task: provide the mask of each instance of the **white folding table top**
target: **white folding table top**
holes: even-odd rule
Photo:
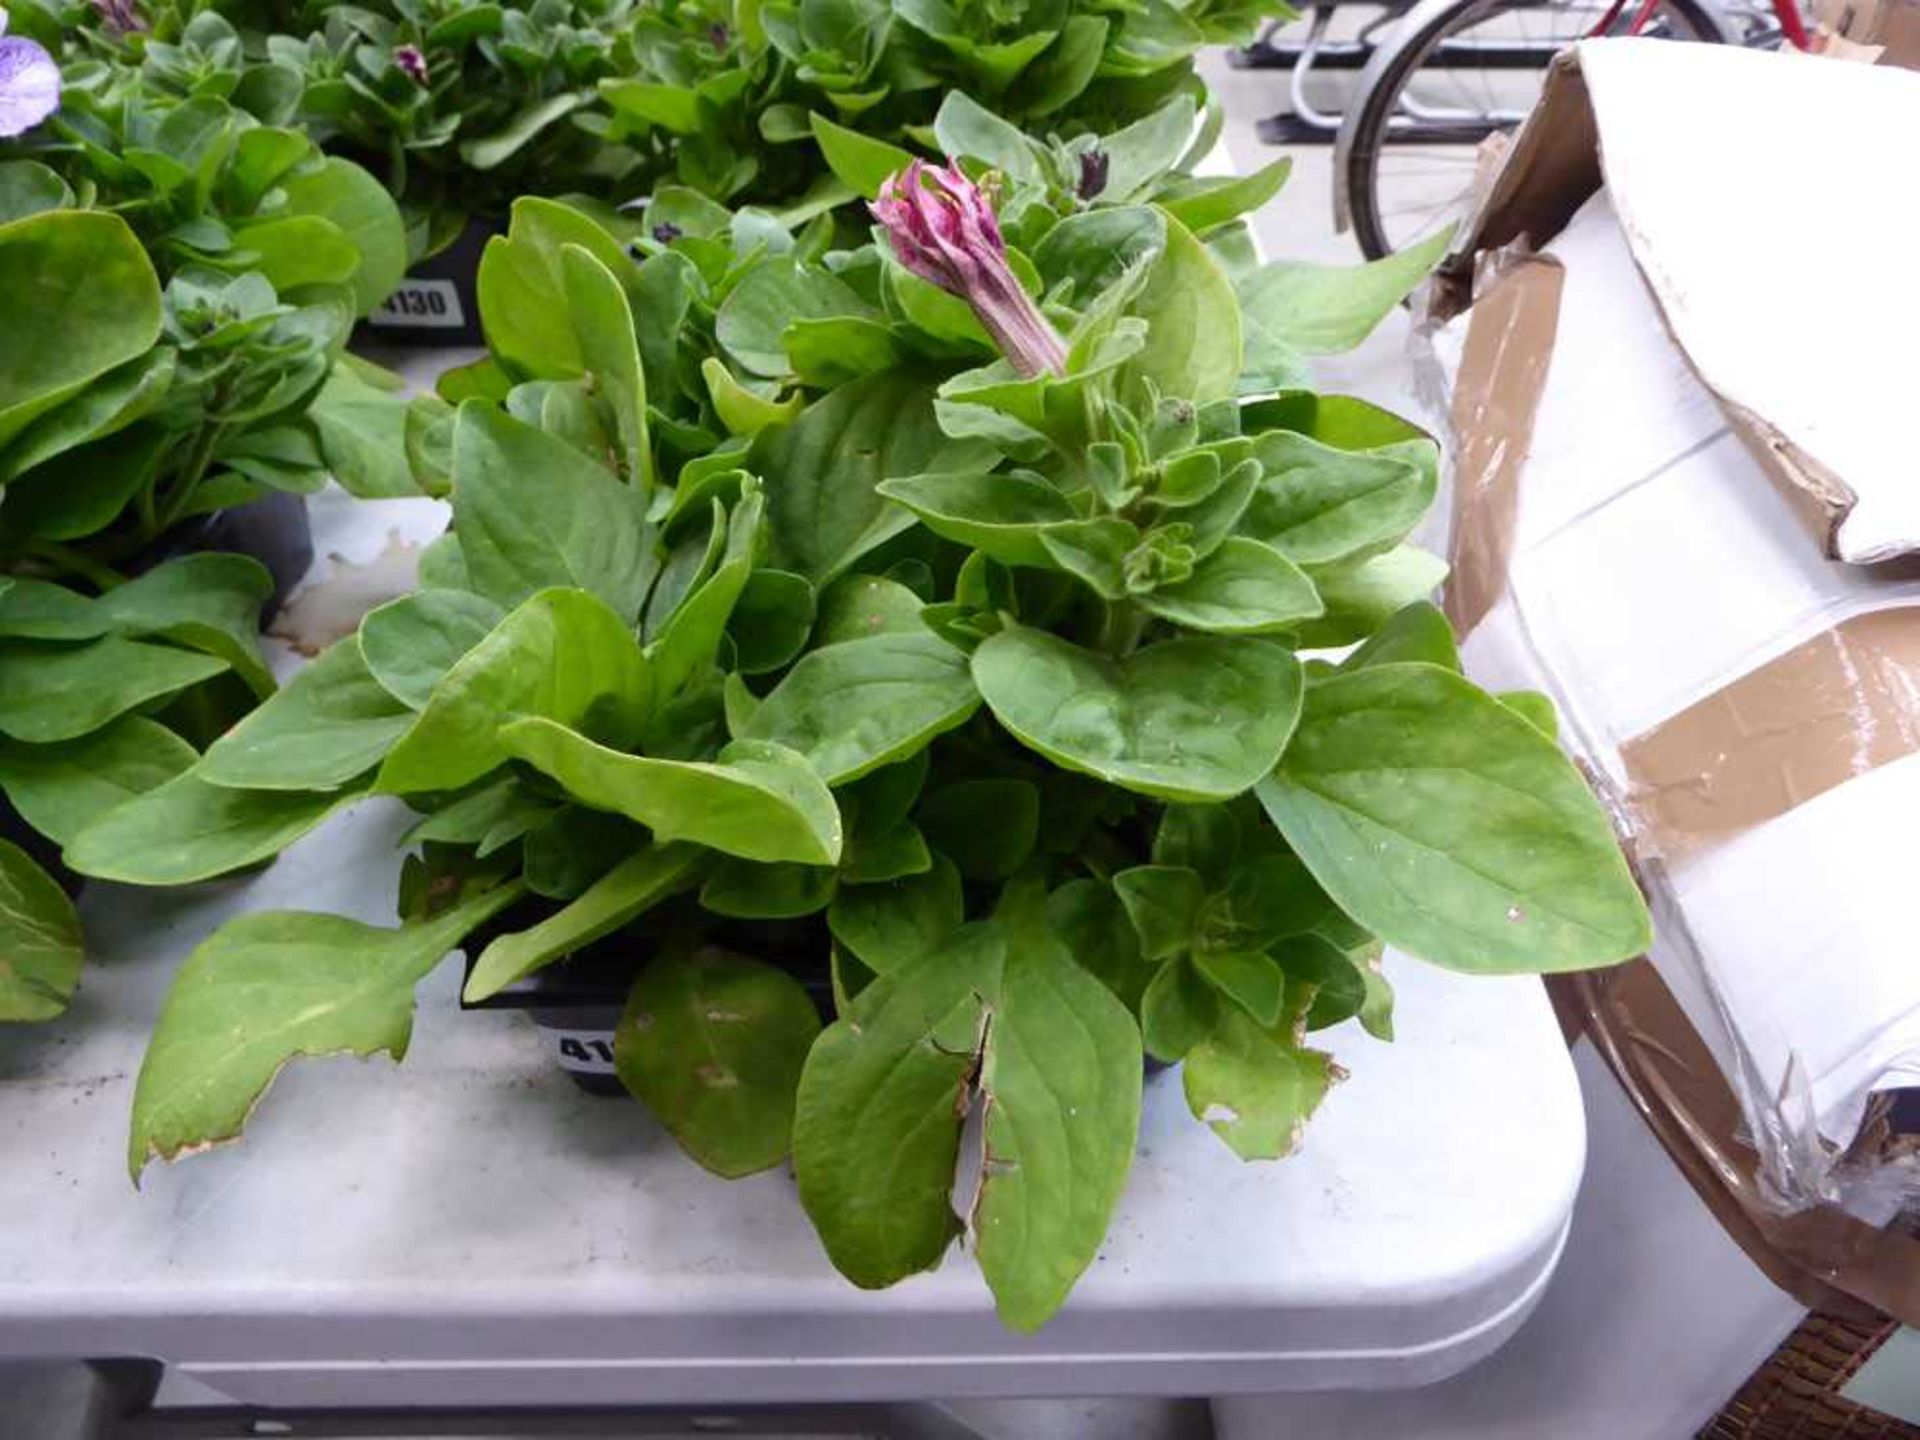
[[[234,1399],[283,1406],[701,1403],[1060,1394],[1167,1394],[1420,1385],[1456,1372],[1494,1349],[1524,1318],[1558,1260],[1583,1162],[1586,1135],[1575,1073],[1537,981],[1460,977],[1390,954],[1399,1040],[1382,1045],[1350,1022],[1319,1037],[1351,1069],[1286,1162],[1244,1165],[1186,1111],[1176,1071],[1149,1080],[1137,1159],[1106,1245],[1061,1314],[1036,1337],[1002,1330],[971,1259],[957,1249],[941,1269],[883,1293],[860,1292],[835,1275],[805,1220],[786,1170],[728,1183],[700,1171],[635,1103],[584,1095],[562,1074],[525,1016],[457,1009],[458,965],[444,964],[422,987],[412,1051],[404,1066],[339,1058],[297,1061],[279,1079],[239,1145],[127,1180],[125,1132],[134,1076],[170,975],[219,922],[247,908],[309,908],[392,924],[402,808],[377,800],[342,813],[253,879],[166,893],[90,885],[82,906],[91,956],[75,1006],[55,1024],[0,1028],[0,1356],[156,1356]],[[430,501],[315,506],[316,552],[365,559],[388,534],[438,522]]]

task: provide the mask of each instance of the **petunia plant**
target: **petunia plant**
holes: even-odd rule
[[[379,301],[401,272],[405,247],[396,208],[372,176],[211,96],[162,100],[105,67],[71,66],[52,102],[5,112],[30,122],[0,150],[0,578],[0,788],[6,796],[0,866],[11,901],[0,907],[0,1020],[43,1019],[63,1009],[77,980],[82,950],[71,904],[41,865],[97,815],[188,768],[208,741],[275,688],[257,640],[262,605],[295,580],[307,554],[299,497],[335,476],[363,495],[418,493],[399,446],[406,409],[379,372],[335,366],[355,315]],[[23,37],[6,37],[10,56],[31,45],[30,66],[53,65],[52,53]]]
[[[682,194],[636,262],[584,216],[526,201],[489,262],[526,285],[482,288],[492,357],[443,383],[458,410],[421,414],[418,458],[451,481],[452,530],[426,557],[421,591],[379,609],[176,779],[93,822],[67,851],[78,869],[135,881],[190,880],[263,861],[339,807],[377,794],[415,809],[396,928],[298,912],[243,916],[205,941],[177,976],[135,1091],[131,1168],[234,1138],[280,1063],[303,1052],[405,1050],[415,983],[464,939],[473,1001],[587,949],[630,957],[633,986],[615,1049],[620,1077],[696,1161],[725,1176],[792,1162],[801,1202],[837,1268],[873,1288],[938,1264],[964,1231],[1006,1324],[1044,1324],[1097,1252],[1128,1177],[1144,1085],[1180,1085],[1196,1118],[1248,1160],[1286,1155],[1343,1072],[1312,1034],[1349,1020],[1384,1040],[1393,1026],[1383,947],[1471,973],[1541,972],[1613,964],[1646,946],[1649,920],[1600,809],[1556,744],[1539,697],[1489,695],[1462,678],[1447,624],[1425,600],[1443,568],[1406,541],[1436,492],[1437,448],[1419,429],[1373,406],[1263,377],[1364,334],[1412,285],[1406,266],[1329,270],[1252,264],[1230,217],[1195,232],[1173,205],[1056,198],[1013,217],[952,161],[907,167],[875,187],[876,236],[857,247]],[[952,1202],[959,1173],[978,1176],[963,1214]]]

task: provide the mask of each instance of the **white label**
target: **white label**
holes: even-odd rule
[[[369,323],[377,327],[439,329],[462,329],[466,322],[454,281],[446,279],[407,278],[369,318]]]
[[[550,1032],[561,1068],[573,1073],[596,1075],[612,1075],[616,1073],[614,1063],[613,1032],[601,1030],[554,1030]]]

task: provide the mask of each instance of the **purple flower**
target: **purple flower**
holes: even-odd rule
[[[430,83],[426,58],[418,46],[403,43],[392,51],[392,58],[397,67],[416,84],[424,88]]]
[[[1076,192],[1078,198],[1083,201],[1090,201],[1104,192],[1109,178],[1110,160],[1106,153],[1096,149],[1082,154],[1079,158],[1080,174]]]
[[[906,170],[890,176],[869,208],[887,233],[896,257],[908,271],[967,301],[981,323],[1017,371],[1025,377],[1065,373],[1066,345],[1019,283],[1008,264],[1005,244],[988,198],[953,162],[942,168],[915,159]]]
[[[93,6],[107,29],[120,36],[147,29],[135,5],[133,0],[93,0]]]
[[[61,84],[60,72],[52,56],[35,41],[22,37],[5,37],[0,33],[0,139],[17,136],[37,125],[58,109]],[[4,32],[6,21],[5,9],[0,9],[0,32]]]

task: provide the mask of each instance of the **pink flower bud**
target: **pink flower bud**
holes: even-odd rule
[[[392,50],[392,58],[397,67],[416,84],[424,88],[430,83],[427,62],[422,51],[416,45],[404,44]]]
[[[1009,268],[1004,241],[988,197],[953,162],[942,168],[915,159],[904,171],[889,177],[869,210],[885,230],[897,258],[908,271],[965,301],[1020,375],[1064,374],[1067,347]]]

